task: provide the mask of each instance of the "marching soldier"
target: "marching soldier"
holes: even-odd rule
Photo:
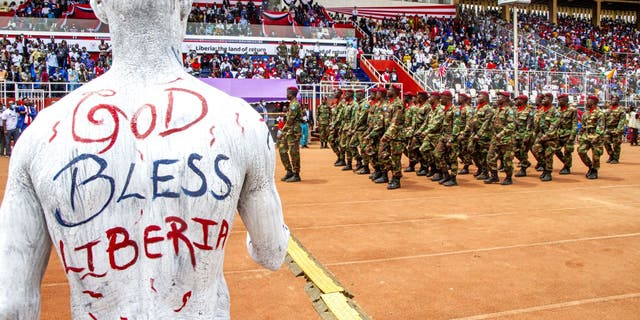
[[[539,126],[540,118],[543,114],[544,105],[543,104],[544,95],[540,93],[536,96],[535,103],[535,108],[533,118],[533,122],[532,131],[530,135],[530,148],[533,155],[536,160],[535,170],[539,172],[544,172],[544,165],[542,164],[542,160],[541,156],[536,153],[533,149],[533,146],[537,139],[538,135],[538,130]]]
[[[501,91],[498,97],[497,104],[498,107],[491,122],[491,141],[489,149],[487,162],[491,171],[491,176],[484,180],[484,183],[489,184],[500,182],[498,175],[498,159],[502,160],[506,176],[501,185],[512,185],[513,163],[514,154],[513,149],[513,137],[515,129],[515,115],[510,105],[510,93],[505,91]]]
[[[388,177],[383,172],[384,169],[382,163],[382,159],[379,158],[378,153],[380,139],[386,130],[384,118],[387,111],[387,99],[386,101],[387,92],[386,88],[380,87],[377,91],[377,102],[376,106],[373,110],[373,117],[370,116],[372,123],[372,127],[368,136],[371,143],[367,145],[367,149],[366,151],[370,157],[375,172],[369,177],[373,182],[380,183],[388,183]],[[382,180],[378,182],[381,178]]]
[[[343,155],[344,155],[343,151],[340,147],[340,139],[341,119],[343,111],[344,105],[342,98],[343,90],[337,89],[334,96],[335,101],[331,110],[331,119],[329,140],[332,149],[338,158],[334,164],[334,166],[342,166],[346,165]]]
[[[369,151],[374,143],[373,139],[369,137],[369,135],[373,128],[375,115],[377,108],[378,103],[377,100],[377,88],[373,88],[369,90],[370,96],[368,102],[363,102],[368,104],[367,115],[367,121],[366,128],[361,137],[360,144],[361,153],[363,161],[363,168],[356,173],[362,175],[371,173],[370,170],[369,165],[374,163]]]
[[[468,123],[473,116],[474,110],[471,104],[471,97],[464,93],[459,93],[458,98],[459,106],[457,111],[459,114],[460,128],[460,132],[455,142],[458,149],[459,157],[464,166],[457,174],[464,175],[469,174],[469,167],[472,163],[472,155],[468,152],[467,147],[470,134],[465,130]]]
[[[413,124],[416,117],[418,106],[415,102],[415,96],[413,92],[408,91],[404,93],[405,115],[405,141],[408,141],[405,145],[404,153],[409,160],[409,164],[407,168],[404,169],[404,172],[415,172],[415,165],[419,162],[414,156],[410,149],[410,143],[413,136],[414,131]]]
[[[460,132],[461,120],[461,114],[459,109],[453,107],[453,97],[451,91],[445,91],[440,94],[440,101],[443,108],[443,114],[442,135],[434,154],[434,158],[436,159],[438,168],[442,175],[438,182],[446,186],[452,186],[457,185],[458,154],[457,141],[457,137]],[[449,173],[449,166],[451,169],[451,173]]]
[[[485,91],[479,93],[478,98],[478,103],[474,118],[469,124],[467,131],[473,133],[468,147],[474,161],[478,169],[474,175],[477,180],[484,180],[488,178],[488,172],[489,168],[487,162],[487,157],[489,145],[491,141],[491,121],[495,113],[494,109],[489,106],[489,93]]]
[[[380,141],[379,150],[379,157],[384,166],[383,177],[377,180],[381,180],[388,179],[387,174],[390,170],[392,174],[392,179],[386,188],[390,190],[400,188],[400,180],[402,176],[401,158],[404,147],[404,135],[403,131],[404,125],[404,105],[400,97],[401,89],[399,85],[393,85],[388,95],[389,99],[388,107],[385,113],[384,121],[386,129]]]
[[[282,134],[278,142],[280,155],[282,163],[286,171],[286,175],[280,180],[287,182],[299,182],[301,179],[299,174],[300,170],[300,162],[299,143],[301,134],[302,112],[301,108],[297,99],[298,87],[289,87],[287,90],[287,98],[290,104],[286,116],[286,121],[284,126],[282,129]]]
[[[322,101],[317,111],[319,136],[321,145],[321,148],[328,148],[328,144],[329,130],[331,118],[331,110],[328,103],[328,98],[327,100],[326,96],[322,98]]]
[[[538,159],[543,167],[543,172],[540,177],[541,181],[546,182],[552,180],[553,158],[557,147],[558,139],[558,134],[557,130],[559,115],[558,111],[552,106],[553,98],[552,93],[546,93],[542,101],[542,105],[543,107],[541,111],[537,111],[535,116],[538,117],[538,121],[536,130],[537,134],[536,141],[533,146],[532,149],[533,154],[538,156]]]
[[[519,160],[518,167],[521,169],[514,175],[517,177],[522,177],[526,176],[526,169],[532,165],[528,159],[528,155],[531,145],[530,141],[531,137],[531,133],[533,126],[533,108],[527,105],[528,97],[525,95],[520,95],[515,100],[516,113],[515,122],[514,147],[515,157]]]
[[[603,140],[605,133],[605,115],[597,106],[599,99],[595,96],[589,96],[587,100],[585,112],[582,117],[582,127],[579,134],[578,141],[579,139],[578,153],[582,161],[589,169],[586,175],[587,179],[597,179],[600,166],[600,158],[603,153]],[[588,150],[592,150],[592,155],[593,159],[588,158]]]
[[[606,111],[605,115],[606,133],[605,132],[604,146],[609,156],[607,163],[618,164],[621,150],[622,136],[624,131],[625,119],[624,111],[619,106],[619,97],[615,95],[612,99],[610,108]]]
[[[558,123],[558,147],[555,153],[558,158],[562,161],[563,167],[559,173],[560,175],[570,174],[572,165],[572,155],[574,148],[577,131],[577,110],[575,107],[568,105],[568,94],[562,94],[558,96],[558,104],[560,116]]]
[[[411,124],[412,130],[408,143],[412,156],[421,164],[420,168],[416,174],[418,176],[426,176],[428,173],[428,165],[424,160],[424,158],[419,149],[423,142],[420,136],[420,129],[424,123],[426,123],[431,110],[431,105],[429,102],[429,94],[425,91],[420,91],[416,101],[417,107],[416,114]]]
[[[348,171],[352,170],[352,162],[353,158],[358,156],[356,149],[356,154],[353,154],[353,150],[351,149],[349,144],[351,137],[350,133],[352,129],[353,111],[357,106],[354,101],[353,90],[347,89],[349,90],[345,90],[345,102],[344,107],[342,113],[341,123],[340,138],[340,147],[344,154],[343,159],[346,159],[346,162],[342,169],[344,171]]]
[[[429,96],[428,102],[431,109],[425,121],[417,133],[418,137],[423,141],[419,149],[422,156],[423,160],[431,169],[427,175],[427,177],[431,177],[432,181],[436,181],[440,180],[442,175],[438,173],[436,162],[434,155],[435,149],[441,137],[441,132],[443,116],[443,107],[439,104],[440,96],[440,92],[431,92]]]
[[[362,160],[362,150],[358,150],[359,145],[364,138],[364,133],[367,128],[367,122],[369,105],[365,95],[364,89],[359,89],[356,93],[356,100],[354,103],[353,117],[351,127],[349,147],[351,154],[354,154],[357,161],[357,165],[355,169],[357,171],[361,170],[364,166]]]

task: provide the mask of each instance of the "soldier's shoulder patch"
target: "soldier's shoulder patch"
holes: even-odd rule
[[[512,116],[514,115],[514,113],[513,109],[509,109],[508,114]]]
[[[295,111],[295,105],[291,105],[290,109],[293,111],[294,109]]]
[[[530,116],[534,116],[535,112],[534,111],[530,111],[529,114]]]
[[[459,110],[455,112],[456,117],[457,116],[460,116],[461,112]]]

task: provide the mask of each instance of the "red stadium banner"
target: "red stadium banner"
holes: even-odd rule
[[[403,14],[408,17],[413,16],[419,16],[452,18],[456,16],[456,5],[422,5],[418,6],[402,6],[392,7],[388,6],[380,7],[356,7],[358,17],[368,17],[376,19],[391,18],[397,17]],[[327,9],[327,11],[351,15],[354,9],[353,7],[332,7]]]

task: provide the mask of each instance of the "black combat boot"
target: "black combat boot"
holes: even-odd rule
[[[482,169],[478,167],[476,172],[473,175],[473,177],[477,178],[477,177],[481,175],[483,170]]]
[[[544,170],[544,166],[539,163],[537,163],[535,167],[535,170],[539,172],[543,172]]]
[[[500,162],[500,166],[498,167],[498,171],[500,172],[504,172],[504,164],[501,160]]]
[[[390,190],[397,189],[401,187],[400,182],[400,178],[396,177],[393,177],[389,183],[388,182],[387,189]]]
[[[498,171],[496,170],[492,170],[490,176],[483,180],[484,183],[487,184],[497,183],[501,181],[499,180],[498,175]]]
[[[364,168],[364,165],[361,159],[357,159],[357,161],[356,165],[355,170],[360,170]]]
[[[346,165],[340,170],[345,171],[349,171],[353,170],[352,164],[352,160],[350,158],[346,163]]]
[[[599,170],[591,168],[593,169],[591,169],[591,174],[586,177],[589,179],[598,179],[598,171]]]
[[[551,181],[552,181],[552,178],[551,171],[545,171],[547,170],[543,171],[543,175],[540,178],[540,180],[544,182]]]
[[[440,181],[438,180],[442,179],[442,175],[443,176],[441,172],[441,171],[438,170],[431,178],[431,181],[435,181],[433,182]]]
[[[442,184],[447,187],[453,186],[457,186],[458,184],[457,185],[456,175],[451,175],[449,180]]]
[[[501,185],[510,185],[512,184],[512,180],[511,175],[507,175],[505,179],[502,181]]]
[[[421,166],[419,170],[416,173],[417,176],[426,176],[428,172],[425,166]]]
[[[614,158],[610,156],[606,162],[609,163],[611,163],[613,159]]]
[[[452,178],[451,177],[451,176],[448,171],[445,171],[442,177],[438,182],[439,184],[443,184]]]
[[[285,181],[293,176],[295,174],[291,171],[287,171],[285,175],[286,176],[284,176],[279,180],[281,181]]]
[[[374,181],[380,177],[382,173],[381,172],[377,167],[374,167],[374,172],[368,177],[373,181]]]
[[[436,174],[437,170],[436,170],[435,166],[430,166],[430,168],[426,176],[427,177],[431,177]]]
[[[464,165],[463,169],[458,172],[458,174],[463,175],[469,174],[469,165]]]
[[[294,173],[291,177],[286,180],[285,181],[289,183],[290,182],[300,182],[301,180],[301,179],[298,173]]]
[[[515,174],[515,177],[525,177],[527,175],[526,172],[526,168],[524,167],[520,167],[519,171]]]
[[[388,183],[389,181],[388,176],[388,172],[386,171],[382,171],[384,172],[380,172],[380,176],[375,180],[373,181],[377,184],[384,183]]]
[[[560,175],[567,175],[571,173],[569,168],[566,166],[564,166],[559,172]]]
[[[543,170],[541,174],[538,176],[541,178],[546,175],[546,170]]]
[[[415,172],[415,166],[417,163],[413,161],[410,161],[409,166],[403,170],[405,171],[403,172]]]
[[[369,174],[371,173],[369,167],[368,163],[367,165],[363,165],[362,169],[356,173],[360,175]]]
[[[613,164],[619,164],[619,161],[616,159],[614,158],[608,163]]]
[[[592,174],[594,169],[591,167],[589,167],[589,169],[587,173],[586,172],[585,177],[587,177],[587,178]]]
[[[487,170],[482,170],[480,174],[477,176],[476,177],[477,180],[484,180],[489,178],[489,176]]]
[[[346,161],[345,163],[344,159],[339,159],[334,165],[334,166],[339,167],[347,166],[346,165]]]

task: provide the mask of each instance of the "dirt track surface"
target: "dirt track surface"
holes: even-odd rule
[[[375,185],[366,178],[333,167],[334,157],[329,149],[320,149],[317,144],[302,150],[302,183],[281,184],[282,167],[278,165],[277,180],[287,222],[293,233],[315,257],[329,269],[355,297],[358,304],[374,319],[638,319],[640,309],[640,147],[623,146],[621,165],[603,164],[598,181],[585,180],[586,169],[574,152],[573,174],[560,177],[557,159],[552,182],[542,183],[531,169],[528,177],[515,178],[512,186],[485,185],[469,176],[459,176],[459,187],[446,188],[412,173],[406,174],[400,190],[387,191],[385,185]],[[233,319],[319,319],[303,289],[304,281],[293,276],[285,266],[278,272],[266,271],[251,261],[244,247],[244,229],[238,219],[227,248],[225,272],[231,295],[232,315]],[[42,286],[42,319],[70,319],[67,280],[57,256],[53,255]],[[0,160],[2,186],[6,181],[7,158]]]

